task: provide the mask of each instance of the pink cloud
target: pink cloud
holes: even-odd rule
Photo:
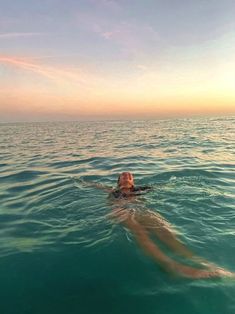
[[[4,64],[13,67],[36,74],[41,76],[59,83],[63,81],[63,82],[68,81],[66,82],[73,83],[83,85],[90,81],[92,77],[91,73],[86,73],[83,71],[75,69],[70,69],[58,67],[54,67],[47,65],[41,63],[35,62],[34,58],[21,58],[3,55],[0,55],[0,64]]]
[[[113,42],[118,44],[121,48],[135,54],[139,54],[146,49],[149,45],[153,44],[159,40],[159,35],[151,26],[147,25],[139,25],[133,21],[132,23],[128,22],[122,22],[116,25],[112,25],[107,31],[105,26],[101,27],[99,33],[97,28],[96,30],[99,35],[107,40],[113,41]]]
[[[108,15],[104,17],[104,13],[99,12],[97,13],[94,9],[93,13],[79,12],[76,15],[76,23],[78,27],[94,33],[101,38],[115,44],[117,44],[122,52],[124,51],[128,52],[132,54],[139,54],[145,51],[156,43],[160,41],[160,38],[158,32],[154,30],[151,26],[145,23],[134,20],[136,19],[129,20],[131,21],[120,20],[120,15],[117,16],[112,10]]]

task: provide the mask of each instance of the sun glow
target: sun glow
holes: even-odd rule
[[[165,61],[142,64],[135,62],[130,63],[127,68],[120,71],[111,66],[103,69],[94,65],[81,63],[81,66],[71,66],[64,61],[63,65],[42,58],[38,59],[33,56],[25,58],[8,55],[0,55],[0,63],[4,77],[1,83],[0,108],[3,119],[24,116],[28,119],[32,117],[48,117],[76,119],[94,117],[100,118],[139,117],[150,117],[197,114],[220,114],[235,113],[235,64],[232,55],[228,55],[226,60],[214,61],[203,54],[195,59],[182,61],[182,58],[172,58]]]

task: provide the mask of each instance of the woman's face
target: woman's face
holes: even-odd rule
[[[118,184],[119,188],[130,188],[134,187],[134,180],[133,175],[129,172],[125,172],[121,173],[118,180]]]

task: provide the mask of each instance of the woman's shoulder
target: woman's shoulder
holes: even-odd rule
[[[122,192],[118,189],[113,188],[110,192],[110,194],[108,195],[115,197],[116,198],[120,197],[121,193]]]
[[[150,186],[136,186],[133,188],[133,192],[137,192],[142,191],[152,190],[152,187]]]

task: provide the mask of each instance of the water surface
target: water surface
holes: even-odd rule
[[[162,215],[179,231],[181,240],[193,251],[204,258],[230,270],[235,271],[235,135],[235,117],[180,119],[147,121],[72,122],[54,123],[21,123],[0,125],[0,293],[1,297],[0,308],[2,314],[105,313],[144,313],[148,314],[179,313],[216,313],[235,313],[235,283],[230,279],[212,280],[192,280],[170,276],[164,273],[155,262],[145,255],[130,232],[107,217],[114,205],[107,197],[107,193],[84,185],[82,181],[94,181],[110,186],[115,186],[118,174],[123,171],[130,171],[134,173],[137,185],[152,185],[154,190],[129,205],[144,210],[149,209]]]

